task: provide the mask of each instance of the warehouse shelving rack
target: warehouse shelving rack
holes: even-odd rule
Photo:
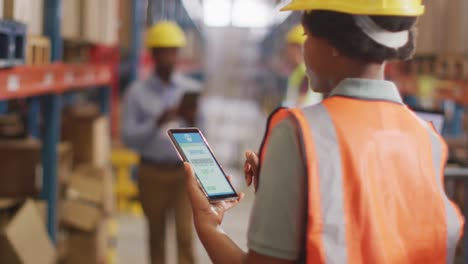
[[[31,136],[42,139],[42,187],[41,198],[47,202],[47,230],[52,241],[56,243],[58,225],[57,220],[57,187],[58,183],[57,176],[57,145],[60,139],[60,125],[62,98],[68,93],[83,89],[93,88],[98,89],[100,109],[103,114],[109,114],[111,91],[111,70],[108,65],[94,64],[65,64],[60,62],[62,58],[62,39],[60,33],[61,17],[60,12],[61,0],[44,0],[44,31],[46,36],[50,38],[52,64],[37,66],[21,66],[5,69],[0,69],[0,113],[6,113],[8,100],[22,98],[27,98],[28,106],[28,128]],[[40,119],[42,123],[43,129],[40,134]]]

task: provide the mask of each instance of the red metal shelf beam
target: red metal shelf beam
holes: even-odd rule
[[[4,100],[36,96],[46,94],[57,93],[61,93],[72,90],[94,86],[110,85],[111,81],[111,70],[108,65],[90,64],[70,64],[54,63],[54,64],[38,66],[24,66],[0,70],[0,100]]]

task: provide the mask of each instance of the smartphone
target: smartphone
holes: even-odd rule
[[[180,157],[183,161],[188,162],[192,165],[196,177],[201,188],[205,195],[211,203],[219,201],[232,200],[238,199],[238,195],[226,175],[221,166],[220,166],[206,140],[198,128],[183,128],[181,129],[172,129],[168,130],[168,134]]]

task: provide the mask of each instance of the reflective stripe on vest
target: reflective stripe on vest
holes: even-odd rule
[[[464,223],[463,215],[457,209],[456,205],[445,195],[443,197],[447,222],[447,250],[446,263],[454,263],[454,260],[456,252],[457,243],[463,234],[463,230],[461,227]],[[439,190],[442,194],[445,194],[444,185],[444,174],[445,162],[447,159],[447,147],[439,143],[444,140],[435,132],[436,130],[428,124],[424,122],[424,124],[427,129],[430,136],[431,142],[434,169],[437,179]],[[437,177],[437,175],[441,176],[443,177]]]
[[[307,109],[303,112],[297,109],[291,111],[301,124],[321,124],[308,126],[302,128],[305,140],[305,152],[307,157],[316,157],[316,165],[309,170],[308,175],[326,175],[326,177],[309,177],[309,189],[319,187],[319,188],[313,192],[320,194],[319,201],[316,201],[318,197],[314,195],[309,196],[308,204],[317,203],[316,208],[313,212],[309,212],[309,218],[315,218],[319,215],[322,220],[320,224],[308,221],[308,230],[311,230],[314,235],[309,237],[307,252],[316,251],[316,253],[307,255],[307,263],[312,263],[316,260],[318,256],[327,263],[347,263],[347,258],[345,230],[343,200],[343,190],[341,158],[340,151],[334,125],[326,109],[322,104],[318,104]],[[319,243],[323,245],[319,247],[311,246]],[[311,240],[315,242],[310,243]]]
[[[297,126],[296,134],[301,145],[308,190],[307,205],[307,232],[305,247],[307,263],[452,263],[463,220],[457,208],[448,200],[443,189],[443,170],[445,166],[446,154],[442,141],[430,128],[419,125],[405,107],[387,102],[368,102],[364,104],[355,99],[334,97],[325,100],[322,104],[303,109],[281,110],[277,115],[272,117],[269,131],[283,119],[288,118]],[[372,113],[372,109],[379,109],[379,114],[389,114],[388,126],[383,120],[378,119],[379,115]],[[377,134],[368,132],[378,128],[387,127]],[[262,163],[266,147],[260,150],[260,162]],[[365,139],[360,133],[376,137]],[[349,116],[359,116],[360,120],[350,119]],[[343,113],[343,108],[349,112],[358,111],[350,114]],[[370,125],[366,129],[360,121]],[[392,143],[392,139],[402,141]],[[267,144],[269,132],[265,138]],[[402,157],[397,155],[403,153]]]

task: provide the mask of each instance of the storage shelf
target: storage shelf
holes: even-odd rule
[[[38,66],[23,66],[7,69],[0,70],[0,100],[4,100],[29,97],[47,94],[62,93],[68,91],[96,86],[110,85],[111,81],[111,70],[110,66],[102,64],[72,64],[54,63],[54,64]]]

